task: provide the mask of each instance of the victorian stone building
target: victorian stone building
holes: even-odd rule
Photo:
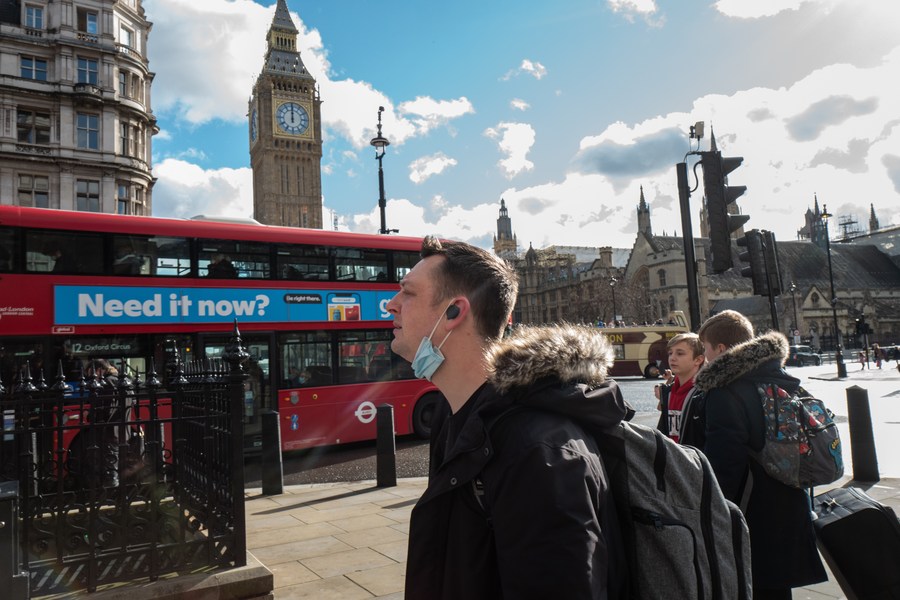
[[[254,85],[248,107],[250,156],[253,175],[254,218],[262,224],[322,228],[322,203],[321,164],[322,150],[321,101],[315,80],[305,67],[297,47],[298,31],[290,15],[285,0],[278,0],[274,17],[267,36],[267,47],[262,70]]]
[[[152,209],[151,138],[158,130],[151,108],[151,85],[153,78],[147,58],[148,35],[152,25],[146,20],[141,0],[35,0],[21,1],[1,0],[0,11],[0,202],[24,206],[125,214],[150,214]]]

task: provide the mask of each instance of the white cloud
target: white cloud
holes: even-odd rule
[[[615,12],[620,12],[635,13],[645,15],[656,12],[657,6],[655,0],[608,0],[609,7]]]
[[[538,62],[527,59],[523,59],[519,67],[509,71],[500,79],[505,81],[521,74],[526,74],[531,76],[538,80],[547,75],[547,70],[545,66]]]
[[[507,178],[512,178],[524,171],[531,170],[534,166],[533,162],[527,159],[527,155],[535,141],[535,131],[531,125],[522,123],[501,122],[496,127],[485,130],[485,135],[492,139],[499,139],[498,146],[505,157],[498,162]]]
[[[529,103],[521,99],[515,98],[510,101],[510,105],[514,110],[527,111],[530,107]]]
[[[158,179],[153,190],[153,210],[154,214],[180,218],[188,218],[200,214],[235,217],[253,217],[252,172],[250,168],[231,169],[227,168],[206,170],[196,165],[179,159],[169,158],[154,166],[154,174]]]
[[[411,162],[409,166],[410,173],[409,177],[412,182],[418,184],[422,183],[434,175],[440,174],[449,167],[457,165],[457,161],[440,152],[433,155],[421,157]]]
[[[736,18],[751,19],[775,16],[781,12],[798,10],[804,4],[817,4],[827,6],[835,4],[835,0],[717,0],[714,5],[715,9],[727,16]]]
[[[259,5],[249,0],[208,0],[204,2],[193,0],[147,0],[143,3],[149,18],[154,24],[148,43],[151,64],[157,75],[153,84],[153,104],[156,112],[170,112],[190,123],[204,123],[214,119],[233,121],[243,120],[247,112],[247,100],[255,75],[259,71],[265,46],[265,32],[271,22],[273,10]]]
[[[637,16],[645,20],[649,24],[655,26],[661,26],[663,21],[658,15],[658,8],[655,0],[607,0],[608,5],[614,13],[622,14],[627,21],[633,22]]]

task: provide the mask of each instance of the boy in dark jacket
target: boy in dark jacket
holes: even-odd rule
[[[446,398],[445,410],[433,419],[429,485],[411,514],[405,596],[411,600],[480,600],[546,598],[603,599],[620,597],[623,572],[614,563],[622,556],[607,476],[594,441],[578,422],[607,427],[619,423],[627,409],[615,383],[605,380],[614,352],[600,331],[587,327],[520,328],[501,341],[517,292],[516,272],[495,255],[467,244],[425,238],[421,261],[403,278],[400,291],[386,306],[394,317],[393,351],[410,361],[416,376],[432,380]]]
[[[789,352],[789,343],[783,334],[774,331],[754,338],[752,324],[740,313],[728,310],[713,316],[702,325],[698,333],[703,343],[708,364],[695,376],[695,386],[706,395],[706,435],[704,448],[725,496],[740,506],[745,514],[750,529],[754,600],[791,599],[791,588],[825,581],[827,577],[817,551],[808,497],[804,491],[787,486],[770,477],[751,454],[762,449],[765,442],[765,425],[762,404],[757,388],[758,383],[774,383],[789,392],[795,392],[799,386],[799,380],[787,374],[782,368]]]

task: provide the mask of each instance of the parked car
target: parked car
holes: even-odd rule
[[[814,352],[810,346],[802,345],[791,345],[786,363],[787,366],[820,365],[822,360],[820,355]]]

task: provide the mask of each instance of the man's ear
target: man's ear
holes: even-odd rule
[[[465,321],[467,315],[469,315],[471,310],[471,306],[468,300],[464,295],[453,299],[452,304],[449,305],[446,311],[446,327],[451,329],[454,328]]]

